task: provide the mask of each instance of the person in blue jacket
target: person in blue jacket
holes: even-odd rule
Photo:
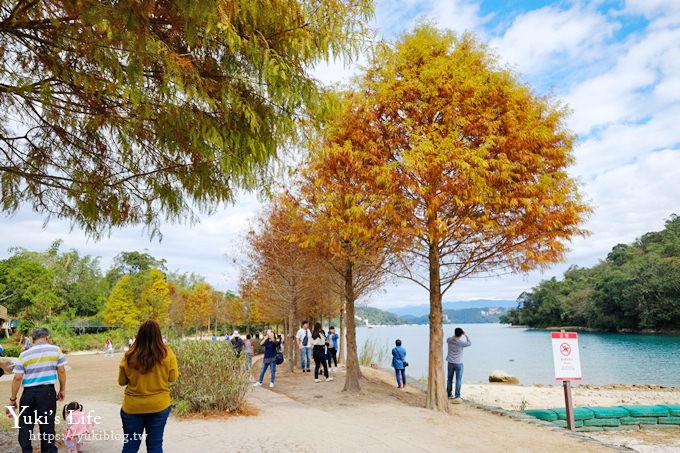
[[[337,371],[337,355],[339,335],[335,331],[335,327],[330,325],[327,339],[329,343],[327,349],[327,357],[328,367],[330,371]],[[332,360],[334,363],[334,367],[332,367]]]
[[[395,343],[396,345],[392,350],[392,366],[395,370],[396,377],[398,388],[403,388],[406,386],[406,382],[405,367],[408,365],[405,359],[406,355],[406,350],[402,346],[401,340],[397,339]]]

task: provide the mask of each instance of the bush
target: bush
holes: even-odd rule
[[[3,345],[3,355],[6,357],[18,357],[22,351],[23,347],[18,345],[10,344],[5,344],[7,345]]]
[[[246,367],[244,355],[237,357],[229,344],[227,348],[224,342],[218,342],[198,340],[186,340],[171,342],[171,346],[177,357],[180,376],[171,387],[171,395],[175,409],[181,416],[190,413],[228,412],[239,411],[244,408],[246,394],[249,386],[249,372]]]
[[[389,346],[386,344],[381,347],[376,339],[367,339],[364,344],[359,357],[359,361],[362,366],[369,366],[374,363],[380,366],[385,366],[387,362]]]

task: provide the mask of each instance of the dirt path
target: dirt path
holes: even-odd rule
[[[232,452],[314,452],[331,450],[335,452],[381,452],[386,451],[435,452],[457,451],[468,452],[543,452],[555,451],[610,452],[609,448],[583,438],[502,417],[463,405],[453,406],[453,415],[444,415],[421,408],[423,396],[421,391],[409,387],[405,392],[397,390],[382,372],[367,370],[362,394],[348,395],[341,392],[344,379],[343,372],[334,373],[335,381],[314,384],[312,374],[290,374],[280,367],[274,391],[266,387],[270,378],[265,377],[265,387],[253,388],[248,397],[249,403],[259,414],[255,416],[238,416],[219,419],[198,419],[182,420],[171,417],[165,430],[165,451],[171,453],[206,451],[211,453]],[[94,434],[99,439],[86,442],[86,451],[106,453],[120,451],[122,433],[119,414],[122,390],[116,383],[118,355],[112,358],[101,355],[69,356],[69,379],[67,400],[77,400],[102,419]],[[9,395],[9,380],[3,378],[0,382],[0,396]],[[0,445],[2,452],[17,451],[16,444]]]

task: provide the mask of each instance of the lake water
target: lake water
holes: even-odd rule
[[[652,384],[668,386],[680,386],[680,336],[665,336],[595,333],[579,333],[579,346],[583,379],[581,383],[599,385],[615,383],[630,384]],[[500,369],[518,377],[521,384],[555,384],[550,332],[505,326],[500,324],[459,324],[469,335],[472,345],[464,352],[464,383],[488,382],[488,375],[493,370]],[[429,325],[403,325],[399,326],[368,328],[357,328],[357,340],[360,354],[366,339],[371,339],[390,352],[396,338],[401,339],[407,352],[408,374],[417,378],[427,376],[428,357]],[[453,335],[455,325],[444,325],[444,338]],[[389,363],[381,364],[387,368],[391,363],[391,353]],[[446,343],[441,351],[445,358]]]

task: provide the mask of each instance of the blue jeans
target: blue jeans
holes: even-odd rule
[[[304,370],[306,369],[309,370],[311,365],[311,353],[310,355],[311,348],[307,347],[304,347],[300,349],[300,351],[301,368]],[[306,359],[306,367],[305,364],[305,357]]]
[[[148,453],[163,453],[163,437],[165,425],[171,410],[171,405],[167,408],[159,412],[143,414],[128,414],[121,409],[120,413],[122,421],[125,438],[122,451],[124,453],[134,453],[138,452],[142,439],[143,432],[146,431],[146,448]]]
[[[276,371],[276,362],[274,357],[270,359],[263,359],[263,362],[258,382],[261,384],[263,380],[267,367],[271,367],[271,383],[275,383]]]
[[[462,378],[464,367],[462,363],[448,363],[447,389],[447,393],[448,397],[452,397],[452,382],[454,374],[456,379],[455,388],[455,398],[460,398],[460,393],[462,381]]]
[[[402,387],[402,385],[406,385],[406,380],[405,369],[395,369],[396,378],[398,386],[398,387]]]

